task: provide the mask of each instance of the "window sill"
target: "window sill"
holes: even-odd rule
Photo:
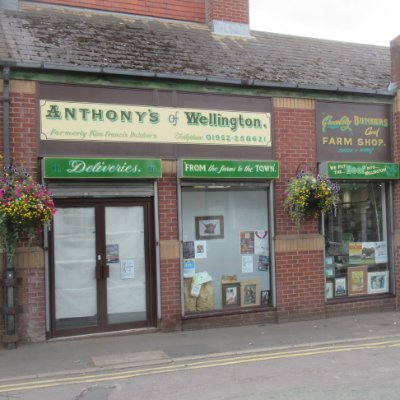
[[[228,309],[216,310],[205,312],[199,312],[186,314],[181,318],[184,320],[213,317],[217,317],[229,315],[235,315],[255,313],[259,312],[272,311],[276,311],[275,307],[267,305],[263,305],[261,306],[245,307]]]

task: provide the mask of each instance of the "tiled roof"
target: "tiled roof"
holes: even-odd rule
[[[46,7],[17,11],[1,10],[0,15],[0,61],[59,64],[63,66],[102,67],[126,71],[130,70],[173,74],[197,77],[211,77],[240,80],[245,83],[252,80],[285,84],[321,86],[330,86],[343,89],[368,90],[386,90],[390,81],[390,50],[386,47],[333,41],[254,31],[251,38],[244,38],[216,35],[203,25],[128,16],[87,12],[68,11]]]

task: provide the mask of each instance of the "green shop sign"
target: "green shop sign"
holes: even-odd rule
[[[350,162],[327,162],[327,168],[326,173],[329,178],[338,179],[399,179],[399,165],[396,163],[372,163]]]
[[[123,178],[127,179],[138,178],[160,178],[162,175],[161,159],[132,159],[118,158],[114,159],[104,158],[43,158],[44,168],[44,178],[60,178],[64,179],[73,178],[99,178],[103,179],[112,178]]]
[[[182,178],[219,178],[224,179],[228,178],[265,179],[279,178],[279,165],[277,161],[257,161],[235,160],[200,160],[186,159],[182,161]]]

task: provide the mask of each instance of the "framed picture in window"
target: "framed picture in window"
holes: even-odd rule
[[[326,299],[332,299],[334,294],[334,282],[330,280],[325,282],[325,289]]]
[[[366,265],[362,266],[348,267],[348,295],[351,296],[367,294],[367,279],[368,267]]]
[[[260,298],[261,304],[265,305],[269,304],[269,290],[261,290],[260,294]]]
[[[240,285],[239,281],[234,283],[230,283],[222,284],[222,302],[223,308],[236,307],[240,306]]]
[[[240,282],[241,300],[241,307],[248,306],[260,305],[260,284],[258,280],[245,280]]]
[[[339,277],[335,278],[334,283],[334,295],[335,297],[346,296],[347,292],[347,280],[345,276],[341,276],[343,277]]]
[[[376,272],[372,272],[368,273],[368,293],[371,294],[380,293],[384,293],[389,291],[389,287],[388,283],[389,275],[388,271],[378,271]]]
[[[224,216],[199,216],[195,218],[195,224],[196,240],[224,239]]]
[[[331,278],[335,276],[335,267],[332,265],[326,265],[325,268],[325,274],[327,278]]]

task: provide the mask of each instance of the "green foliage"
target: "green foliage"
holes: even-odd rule
[[[0,244],[5,251],[7,259],[11,261],[14,256],[17,242],[22,239],[28,237],[32,237],[46,224],[50,222],[55,212],[55,206],[51,194],[44,185],[37,183],[30,174],[23,169],[19,169],[13,165],[4,168],[4,172],[0,182]]]
[[[289,213],[292,220],[297,227],[300,227],[301,222],[306,219],[314,217],[318,215],[322,212],[335,212],[339,199],[339,187],[327,178],[319,175],[315,176],[310,172],[303,172],[291,179],[286,189],[285,194],[284,207]]]

